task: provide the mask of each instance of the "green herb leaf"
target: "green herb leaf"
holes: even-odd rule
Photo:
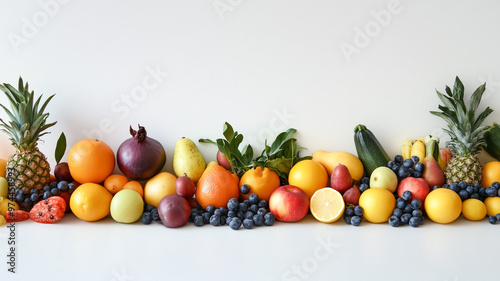
[[[231,125],[227,122],[226,121],[223,127],[223,134],[227,141],[228,140],[230,142],[232,141],[235,135],[235,133]]]
[[[55,160],[58,165],[63,156],[65,152],[66,148],[66,138],[64,133],[62,132],[57,142],[55,152]]]
[[[212,140],[208,139],[199,139],[198,141],[201,143],[208,143],[216,145],[218,144]]]

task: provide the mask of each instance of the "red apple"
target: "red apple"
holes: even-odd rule
[[[217,154],[217,160],[218,164],[228,170],[232,169],[231,168],[230,162],[227,159],[224,154],[220,151],[218,151]]]
[[[400,182],[398,186],[397,193],[399,197],[402,197],[403,192],[407,190],[411,191],[413,197],[409,200],[418,199],[421,201],[423,208],[425,199],[429,193],[430,192],[430,188],[426,180],[422,178],[407,177]]]
[[[309,198],[303,190],[298,187],[291,185],[286,185],[278,187],[274,190],[270,196],[269,203],[269,208],[272,213],[278,221],[287,222],[295,222],[300,220],[305,217],[309,210]]]

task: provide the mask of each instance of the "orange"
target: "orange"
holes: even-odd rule
[[[303,160],[297,163],[290,169],[288,180],[290,185],[296,186],[302,189],[310,199],[316,191],[327,186],[328,182],[328,174],[326,169],[319,163],[313,160],[307,159],[308,160]]]
[[[85,139],[76,143],[70,150],[68,154],[68,164],[71,175],[76,181],[82,184],[85,183],[101,183],[113,172],[115,165],[115,157],[113,151],[107,144],[102,141],[94,139]]]
[[[132,181],[127,182],[123,187],[123,189],[129,189],[134,190],[140,194],[142,198],[144,195],[144,191],[142,185],[137,181],[132,180]]]
[[[481,186],[484,187],[490,187],[493,182],[500,182],[500,161],[493,161],[486,163],[483,167],[483,174]]]
[[[70,206],[71,210],[75,216],[82,220],[91,222],[99,220],[107,216],[110,212],[110,205],[113,196],[108,192],[106,188],[98,184],[92,183],[86,183],[79,186],[72,194],[70,198]]]
[[[6,169],[7,161],[5,159],[1,159],[0,157],[0,177],[4,177],[5,179],[6,175]]]
[[[202,208],[206,209],[209,205],[213,205],[217,208],[222,207],[226,207],[230,198],[239,198],[239,181],[238,176],[225,169],[216,162],[212,161],[207,166],[207,167],[197,183],[196,196],[197,201]]]
[[[124,187],[129,181],[127,177],[123,175],[119,174],[112,174],[106,178],[104,182],[104,186],[111,194],[115,194],[119,191],[123,189]]]
[[[276,188],[280,186],[280,179],[277,173],[273,171],[266,167],[263,168],[259,166],[249,170],[244,173],[239,182],[239,186],[246,184],[250,187],[250,192],[247,194],[240,194],[240,198],[244,200],[248,198],[251,193],[258,194],[259,198],[268,201],[271,194]]]
[[[450,189],[444,188],[438,188],[433,190],[429,193],[425,199],[424,204],[425,211],[428,217],[433,221],[437,223],[443,224],[447,224],[453,222],[459,217],[462,212],[462,207],[463,203],[459,195],[454,191]]]
[[[363,209],[363,215],[366,220],[372,223],[382,223],[387,222],[393,211],[396,205],[396,200],[393,194],[388,190],[384,188],[370,188],[362,193],[359,199],[359,204]]]

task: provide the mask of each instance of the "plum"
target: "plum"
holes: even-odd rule
[[[186,198],[180,195],[176,194],[171,194],[164,197],[160,202],[157,209],[160,217],[161,222],[167,227],[171,228],[175,228],[180,227],[184,225],[188,222],[191,212],[191,208],[189,203]]]
[[[175,180],[175,189],[177,194],[182,196],[186,198],[190,198],[194,195],[196,190],[195,185],[191,178],[184,174],[185,175],[180,177]]]
[[[74,180],[70,172],[69,167],[67,162],[61,162],[57,164],[54,169],[54,175],[58,182],[61,181],[65,181],[70,182],[74,181]]]

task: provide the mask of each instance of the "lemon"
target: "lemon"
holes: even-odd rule
[[[86,183],[79,186],[72,194],[70,198],[70,207],[75,216],[84,221],[97,221],[107,216],[110,212],[110,205],[113,196],[101,185],[93,183]]]
[[[462,211],[462,203],[461,199],[458,194],[454,191],[450,189],[444,188],[439,188],[430,192],[425,199],[424,206],[426,212],[428,217],[433,221],[437,223],[445,224],[450,223],[456,220],[460,215]]]
[[[310,199],[316,191],[327,186],[328,182],[328,174],[325,168],[319,163],[310,159],[306,159],[308,160],[303,160],[295,164],[290,170],[288,180],[290,185],[296,186],[302,189]]]
[[[393,194],[389,190],[382,188],[369,188],[360,195],[359,201],[359,205],[364,209],[363,215],[367,221],[374,223],[380,223],[387,222],[393,211],[395,207],[396,200]]]
[[[495,216],[500,213],[500,197],[494,196],[496,197],[487,197],[484,202],[486,206],[488,216]]]
[[[465,218],[472,221],[478,221],[484,219],[487,213],[487,209],[485,204],[481,201],[479,199],[471,198],[466,200],[465,200],[462,205],[462,213]]]
[[[19,206],[17,203],[6,198],[0,198],[0,214],[5,215],[6,211],[14,209],[15,210],[19,210]]]
[[[343,214],[345,207],[345,203],[342,196],[338,191],[334,189],[329,187],[325,187],[318,190],[314,193],[310,200],[310,210],[313,216],[319,221],[325,223],[331,223],[337,221]]]

